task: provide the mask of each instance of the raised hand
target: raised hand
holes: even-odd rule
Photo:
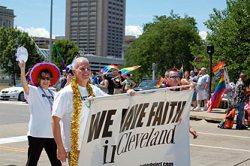
[[[26,67],[25,63],[26,64],[22,59],[21,63],[20,61],[19,64],[18,64],[20,69],[25,69],[25,65]]]

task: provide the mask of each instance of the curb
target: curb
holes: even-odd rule
[[[190,115],[190,120],[197,120],[195,121],[202,120],[206,120],[207,122],[214,123],[218,123],[222,121],[224,119],[222,118],[214,118],[202,116],[192,115]]]

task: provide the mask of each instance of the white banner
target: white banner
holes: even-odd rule
[[[79,166],[165,166],[190,166],[189,137],[189,113],[193,90],[177,91],[172,91],[165,89],[160,89],[155,91],[136,94],[135,96],[130,96],[126,94],[113,96],[96,98],[91,101],[90,108],[91,109],[85,131],[79,161]]]

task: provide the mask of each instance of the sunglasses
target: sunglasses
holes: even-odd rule
[[[171,79],[174,79],[177,80],[181,78],[178,76],[170,76]]]
[[[43,76],[42,75],[41,80],[47,80],[49,81],[53,78],[50,77]]]

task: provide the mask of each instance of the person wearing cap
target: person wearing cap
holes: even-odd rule
[[[204,107],[203,110],[206,111],[207,109],[207,101],[209,96],[208,92],[209,88],[209,84],[210,78],[208,74],[206,72],[206,68],[202,67],[197,77],[198,77],[196,88],[197,96],[196,95],[197,104],[196,108],[193,109],[196,111],[201,111],[201,102],[203,99],[204,103]]]
[[[64,88],[67,82],[67,74],[65,69],[63,70],[62,71],[62,77],[60,79],[60,89]]]
[[[60,76],[60,72],[58,68],[54,64],[50,63],[38,63],[31,69],[30,74],[30,80],[32,85],[28,85],[25,75],[25,62],[21,61],[23,62],[19,62],[19,67],[21,71],[21,81],[23,89],[24,89],[25,97],[29,105],[30,116],[28,132],[28,145],[29,143],[28,152],[28,157],[27,161],[26,166],[36,166],[40,157],[42,151],[44,148],[46,152],[52,166],[61,166],[61,162],[57,158],[56,154],[57,148],[53,135],[52,130],[51,119],[53,100],[55,95],[54,91],[49,90],[49,87],[54,85],[58,80]]]

